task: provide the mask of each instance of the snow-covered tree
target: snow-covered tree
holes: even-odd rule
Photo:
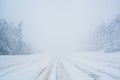
[[[23,40],[22,35],[22,23],[21,23],[16,26],[13,24],[11,24],[4,20],[0,20],[0,54],[5,55],[9,54],[8,55],[22,54],[26,54],[29,49],[28,47]]]
[[[94,46],[94,48],[96,48],[98,50],[102,50],[106,52],[109,52],[120,51],[120,16],[118,16],[108,24],[106,26],[105,24],[98,26],[95,33],[94,32],[94,36],[92,42]]]

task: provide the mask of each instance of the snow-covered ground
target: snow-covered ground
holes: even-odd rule
[[[120,52],[116,53],[112,53],[94,52],[79,52],[77,53],[72,54],[57,56],[55,54],[55,56],[39,54],[27,55],[5,56],[0,56],[0,80],[120,80]]]

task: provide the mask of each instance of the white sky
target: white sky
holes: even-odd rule
[[[24,29],[23,27],[24,33],[23,32],[25,39],[31,43],[34,48],[43,52],[48,53],[72,53],[82,48],[84,42],[88,36],[88,34],[94,30],[97,24],[108,21],[116,15],[120,13],[120,1],[118,0],[0,0],[0,18],[4,18],[9,21],[12,21],[16,23],[23,21],[24,23]]]

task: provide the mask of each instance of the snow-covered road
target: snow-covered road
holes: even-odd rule
[[[93,52],[79,52],[77,53],[71,54],[64,56],[55,56],[39,54],[29,55],[7,56],[0,56],[0,80],[120,80],[120,53],[111,53]]]

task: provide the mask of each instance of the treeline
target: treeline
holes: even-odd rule
[[[103,24],[98,26],[96,30],[92,36],[91,41],[90,39],[91,46],[90,44],[91,48],[91,49],[96,50],[101,50],[105,52],[113,52],[120,51],[120,15],[118,16],[110,22],[107,24]]]
[[[0,55],[16,55],[25,54],[29,54],[30,53],[30,49],[28,45],[24,42],[22,35],[22,23],[21,23],[17,25],[12,24],[8,22],[5,20],[1,19],[0,22]]]

